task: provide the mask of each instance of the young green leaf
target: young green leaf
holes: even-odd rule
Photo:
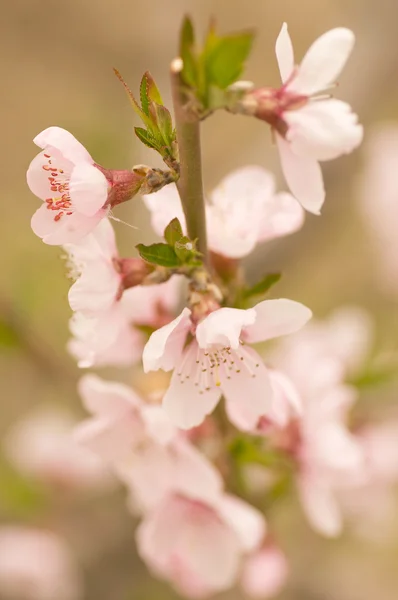
[[[163,106],[163,101],[159,90],[152,76],[148,70],[144,75],[146,82],[146,92],[147,98],[151,101]]]
[[[193,26],[190,18],[186,16],[184,19],[180,35],[180,56],[183,61],[183,69],[181,75],[184,82],[192,88],[196,88],[198,84],[198,65],[197,58],[195,54],[195,38]]]
[[[142,259],[149,263],[164,267],[173,268],[181,266],[181,262],[173,248],[167,244],[161,243],[157,243],[147,246],[139,243],[136,247]]]
[[[152,124],[151,120],[145,112],[141,108],[138,104],[131,90],[127,84],[118,70],[113,68],[115,74],[121,82],[124,87],[127,94],[130,100],[131,105],[133,109],[147,127],[151,129]]]
[[[261,280],[251,287],[243,290],[242,294],[242,298],[245,299],[251,298],[251,297],[264,294],[274,285],[279,281],[281,277],[281,273],[271,273],[264,276]]]
[[[167,226],[164,231],[164,237],[168,245],[174,249],[176,243],[180,241],[184,236],[183,232],[182,227],[178,218],[174,218]]]
[[[212,49],[206,53],[206,70],[209,81],[222,89],[226,88],[238,79],[242,72],[244,67],[244,63],[249,55],[252,45],[254,36],[253,32],[243,32],[222,37],[215,41],[212,37]]]
[[[140,97],[142,110],[145,114],[149,116],[149,101],[147,89],[147,81],[146,72],[141,79],[140,88]]]
[[[159,147],[157,142],[149,132],[143,128],[139,127],[135,127],[134,129],[135,133],[142,143],[143,143],[150,148],[157,150],[159,150]]]
[[[160,142],[160,137],[162,138],[164,145],[170,146],[174,138],[174,134],[172,120],[170,113],[167,108],[161,105],[151,102],[149,110],[153,121],[156,125],[159,135],[158,137]]]

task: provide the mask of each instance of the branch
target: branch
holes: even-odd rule
[[[183,63],[181,58],[175,58],[171,64],[171,83],[180,161],[180,176],[177,185],[187,225],[187,233],[191,240],[198,240],[197,248],[203,255],[204,263],[208,264],[205,206],[203,192],[200,141],[200,125],[198,117],[188,110],[181,79],[181,74]]]

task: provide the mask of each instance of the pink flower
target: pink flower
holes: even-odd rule
[[[17,600],[78,600],[83,596],[81,576],[70,552],[63,541],[54,534],[48,531],[14,526],[3,526],[0,530],[0,593],[2,597]]]
[[[76,421],[68,411],[54,406],[44,406],[38,408],[32,413],[16,424],[8,433],[5,439],[4,446],[5,455],[13,466],[25,476],[37,479],[52,486],[75,490],[82,490],[95,489],[101,490],[108,489],[112,482],[111,474],[104,467],[101,461],[73,441],[72,434]]]
[[[355,41],[354,34],[346,28],[336,28],[324,34],[313,43],[299,66],[295,66],[293,47],[285,22],[276,43],[276,53],[283,85],[280,89],[264,88],[249,93],[248,102],[253,104],[252,110],[257,117],[269,123],[275,132],[278,149],[285,178],[291,191],[305,209],[315,214],[319,214],[325,195],[322,174],[318,162],[330,160],[354,150],[362,142],[363,128],[357,122],[357,118],[347,103],[320,95],[324,91],[333,86],[350,55]]]
[[[266,529],[264,519],[261,513],[240,499],[224,494],[210,503],[193,500],[181,495],[170,495],[152,512],[147,515],[137,531],[137,543],[140,556],[155,574],[171,582],[182,595],[195,598],[208,596],[227,589],[235,584],[239,577],[245,557],[259,548],[264,537]]]
[[[106,217],[96,227],[93,232],[75,244],[65,244],[64,248],[68,255],[68,265],[71,271],[71,276],[77,279],[70,289],[68,296],[72,310],[81,312],[88,316],[92,316],[111,308],[121,297],[125,289],[140,284],[145,277],[151,270],[148,264],[140,259],[120,259],[117,249],[114,231],[109,221]]]
[[[266,436],[273,446],[288,455],[297,465],[296,481],[302,506],[312,527],[321,534],[332,537],[340,533],[342,526],[342,509],[339,497],[340,488],[349,480],[356,480],[362,471],[364,454],[358,440],[348,429],[346,423],[348,412],[356,398],[356,390],[348,386],[335,384],[309,391],[307,395],[300,397],[301,409],[300,415],[292,413],[290,421],[280,428],[278,423],[263,419],[259,421],[255,432]],[[290,383],[289,387],[278,385],[276,392],[282,396],[285,392],[285,405],[292,405],[292,387]],[[316,371],[317,366],[315,361],[311,368]]]
[[[362,467],[354,477],[349,477],[339,484],[338,493],[338,499],[345,518],[354,528],[356,532],[363,537],[384,542],[389,539],[394,542],[396,533],[392,527],[396,514],[396,488],[398,481],[398,424],[395,416],[393,419],[383,423],[368,425],[356,432],[356,439],[362,449],[364,456]]]
[[[356,478],[362,468],[363,458],[363,451],[355,436],[349,431],[346,424],[347,414],[357,396],[355,390],[347,386],[339,386],[326,391],[316,397],[303,399],[303,413],[299,427],[300,443],[297,454],[299,463],[298,487],[302,505],[309,521],[316,530],[324,535],[333,537],[339,534],[342,528],[342,512],[338,497],[338,489],[348,478]]]
[[[139,329],[140,325],[155,327],[171,320],[170,312],[177,306],[181,282],[179,277],[175,276],[166,283],[150,286],[136,286],[124,291],[121,299],[112,296],[116,288],[116,283],[111,276],[103,289],[103,294],[101,299],[103,308],[110,303],[110,308],[94,314],[95,298],[88,290],[92,285],[95,289],[95,279],[86,278],[80,286],[71,295],[73,305],[87,309],[83,312],[76,312],[70,320],[70,329],[73,337],[68,344],[69,351],[78,361],[79,367],[84,368],[110,365],[127,366],[140,360],[145,342],[145,336]],[[84,289],[86,283],[88,287]]]
[[[108,198],[108,180],[96,165],[86,149],[67,131],[58,127],[50,127],[37,135],[33,142],[44,150],[32,160],[27,173],[27,182],[32,192],[45,202],[32,218],[32,229],[45,243],[53,245],[63,244],[77,241],[92,231],[102,218],[106,216],[108,210],[105,206]]]
[[[211,194],[206,209],[209,243],[209,248],[214,252],[234,259],[243,257],[251,253],[257,244],[269,240],[292,233],[302,226],[304,218],[303,212],[289,193],[275,193],[275,182],[272,174],[260,167],[249,166],[238,170],[227,176]],[[162,236],[166,226],[174,217],[178,218],[185,228],[185,221],[178,193],[175,185],[168,185],[155,194],[144,196],[144,200],[151,213],[153,227],[158,235]]]
[[[184,430],[200,424],[217,404],[222,393],[225,397],[227,404],[232,403],[241,406],[245,416],[247,429],[254,427],[261,415],[272,415],[272,390],[268,372],[257,352],[247,345],[294,332],[304,325],[311,316],[311,311],[300,303],[284,299],[263,301],[251,309],[245,310],[229,308],[221,308],[211,313],[195,326],[191,320],[192,312],[187,307],[174,321],[152,333],[143,353],[144,372],[161,369],[168,371],[174,369],[172,379],[163,401],[163,406],[173,422]],[[190,332],[194,338],[184,349],[185,341]]]
[[[276,350],[270,358],[271,362],[291,379],[302,396],[315,396],[318,391],[343,382],[346,378],[354,376],[360,370],[370,351],[373,338],[373,325],[367,312],[357,307],[346,306],[333,311],[327,319],[321,320],[312,320],[305,328],[293,335],[280,341]]]
[[[164,412],[161,406],[147,404],[131,389],[124,385],[105,381],[93,375],[87,375],[80,380],[79,389],[86,409],[93,414],[92,418],[78,426],[75,433],[78,442],[91,450],[112,466],[117,474],[128,486],[131,493],[131,504],[141,511],[155,507],[169,492],[179,492],[194,498],[209,501],[219,494],[222,488],[222,481],[218,473],[199,451],[179,434]]]

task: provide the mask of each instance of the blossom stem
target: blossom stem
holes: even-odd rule
[[[181,58],[175,58],[171,64],[171,81],[179,155],[180,165],[180,175],[177,186],[186,220],[188,237],[193,240],[198,240],[197,247],[202,254],[204,263],[208,263],[205,205],[203,191],[200,140],[200,123],[197,116],[187,108],[187,102],[183,90],[181,75],[183,64]]]

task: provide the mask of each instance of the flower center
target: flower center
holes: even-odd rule
[[[256,369],[260,366],[257,361],[244,346],[244,344],[241,340],[239,349],[235,349],[219,346],[206,349],[202,349],[193,342],[186,352],[177,374],[182,384],[187,380],[192,379],[200,394],[202,394],[216,387],[221,387],[221,378],[230,379],[242,373],[248,374],[252,377],[256,377]]]
[[[69,193],[69,182],[68,178],[65,174],[63,169],[53,166],[50,154],[44,154],[44,156],[47,160],[47,164],[42,165],[42,169],[48,173],[48,179],[50,191],[58,194],[59,195],[45,199],[48,210],[54,211],[54,221],[58,221],[62,218],[64,214],[69,215],[73,214],[73,208]]]

